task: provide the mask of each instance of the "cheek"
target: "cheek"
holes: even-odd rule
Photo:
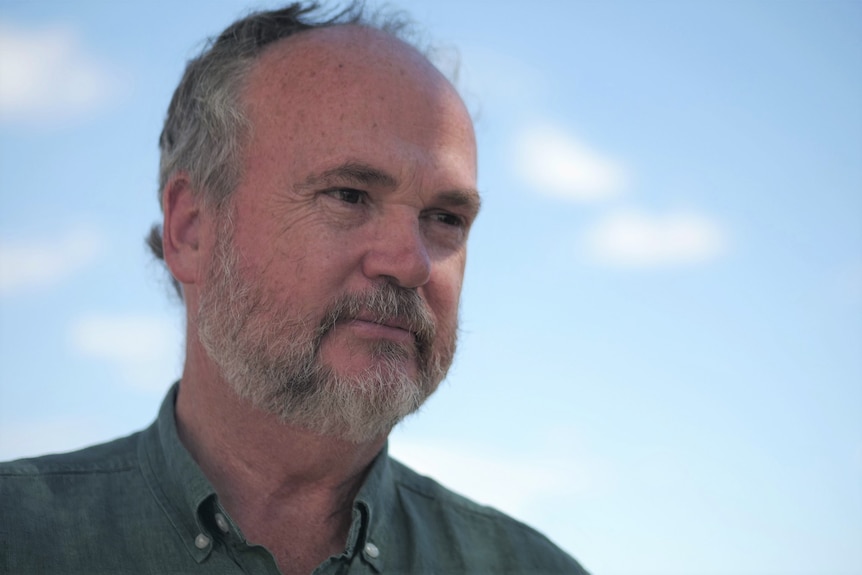
[[[249,225],[242,251],[243,258],[256,273],[259,281],[268,283],[273,290],[287,290],[291,294],[324,292],[330,287],[336,287],[350,265],[352,254],[341,246],[350,245],[307,220],[294,220],[277,226],[260,224],[257,228]]]
[[[464,268],[464,257],[452,258],[441,264],[432,277],[432,279],[426,287],[426,291],[429,305],[439,322],[452,323],[453,327],[457,319]]]

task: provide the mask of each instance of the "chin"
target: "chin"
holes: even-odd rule
[[[413,379],[419,376],[416,354],[413,346],[386,340],[380,340],[371,342],[362,341],[343,346],[325,345],[321,348],[320,357],[320,362],[339,377],[351,379],[361,379],[369,374],[400,377],[405,377]]]

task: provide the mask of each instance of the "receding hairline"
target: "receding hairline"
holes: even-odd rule
[[[324,46],[341,42],[349,45],[352,38],[358,35],[364,37],[361,42],[353,42],[352,48],[365,48],[372,44],[382,45],[386,44],[399,47],[403,52],[411,54],[417,61],[426,64],[443,76],[427,55],[418,47],[409,41],[389,31],[361,22],[346,22],[318,28],[302,30],[267,45],[256,58],[258,61],[265,58],[270,52],[281,50],[301,49],[303,44],[320,44]]]
[[[261,68],[280,61],[296,59],[291,65],[301,64],[303,58],[321,60],[321,71],[325,69],[324,64],[339,60],[342,55],[347,60],[355,58],[357,52],[366,52],[370,57],[360,61],[362,65],[382,65],[395,62],[408,66],[415,84],[419,72],[429,87],[433,86],[438,90],[443,87],[457,98],[466,107],[453,81],[439,69],[424,51],[409,41],[389,31],[377,28],[368,24],[351,22],[301,31],[268,45],[255,59],[244,78],[244,88],[248,87],[249,79],[259,73]]]

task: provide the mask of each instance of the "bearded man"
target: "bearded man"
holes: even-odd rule
[[[578,564],[537,532],[496,511],[468,501],[387,457],[386,442],[390,429],[434,392],[452,362],[468,234],[481,204],[476,188],[476,148],[471,119],[455,89],[424,55],[397,37],[397,22],[370,23],[354,8],[333,19],[314,21],[314,8],[293,5],[281,10],[253,14],[233,24],[189,64],[170,105],[161,138],[160,200],[165,220],[150,236],[150,245],[168,267],[186,305],[186,357],[181,381],[171,389],[153,426],[139,434],[78,452],[9,463],[0,468],[4,520],[0,524],[0,568],[5,573],[445,573],[584,573]]]

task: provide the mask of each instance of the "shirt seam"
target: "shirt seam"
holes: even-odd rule
[[[5,477],[33,477],[50,475],[54,476],[59,475],[93,475],[134,472],[137,466],[131,463],[126,465],[109,468],[97,468],[93,469],[81,468],[73,468],[65,469],[61,468],[28,470],[23,469],[19,470],[6,470],[0,471],[0,476]]]

